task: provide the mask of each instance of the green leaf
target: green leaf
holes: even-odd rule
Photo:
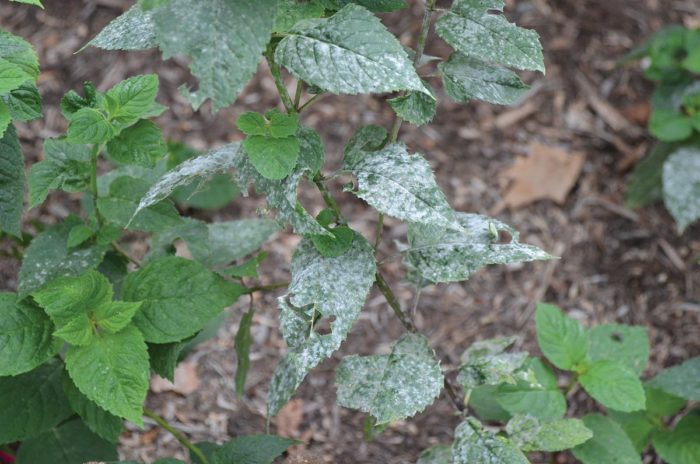
[[[521,449],[526,452],[537,451],[555,452],[572,448],[585,442],[593,437],[593,433],[584,424],[580,419],[561,419],[549,421],[540,421],[536,417],[528,415],[526,416],[515,416],[506,424],[506,430],[510,439]]]
[[[299,22],[308,19],[319,18],[324,15],[325,10],[324,6],[314,1],[282,0],[278,0],[277,5],[277,11],[274,22],[273,31],[282,33],[290,30]]]
[[[528,380],[527,372],[519,371],[529,355],[525,352],[505,353],[506,348],[516,341],[515,337],[502,337],[475,342],[462,354],[457,381],[467,391],[485,385],[499,385],[503,383],[515,384],[519,380]]]
[[[494,434],[483,428],[480,422],[472,418],[468,418],[457,426],[452,448],[453,464],[474,464],[478,463],[491,464],[528,464],[529,462],[519,449],[508,439]]]
[[[240,115],[236,121],[236,126],[245,134],[249,136],[262,136],[269,135],[270,133],[267,120],[260,113],[249,111]],[[295,4],[297,0],[293,0]]]
[[[0,58],[19,67],[22,71],[30,76],[35,81],[39,74],[39,66],[38,59],[32,45],[23,39],[0,28]]]
[[[504,0],[456,0],[449,11],[439,19],[436,25],[436,31],[444,40],[458,51],[468,56],[474,57],[483,61],[494,62],[519,69],[534,70],[544,72],[544,61],[538,35],[535,31],[521,28],[509,23],[503,15],[491,14],[493,10],[502,11],[504,6]]]
[[[63,364],[57,359],[51,359],[32,371],[13,377],[0,377],[0,443],[11,443],[38,435],[56,425],[73,414],[62,388]]]
[[[316,0],[316,2],[322,5],[327,9],[332,10],[339,10],[346,5],[352,3],[360,5],[375,13],[391,12],[400,9],[405,8],[406,4],[405,0]]]
[[[134,322],[144,335],[147,342],[164,343],[179,341],[192,335],[204,327],[208,321],[234,302],[243,293],[244,288],[237,284],[225,280],[196,262],[173,256],[169,256],[152,261],[137,271],[130,273],[124,281],[122,298],[126,301],[143,301],[140,311],[134,316]]]
[[[482,100],[493,104],[510,105],[515,103],[528,92],[529,87],[523,83],[516,74],[506,69],[457,52],[450,55],[448,60],[438,65],[443,81],[445,92],[457,102],[466,102],[473,99]]]
[[[86,46],[92,46],[108,50],[144,50],[158,46],[155,34],[155,26],[153,20],[154,10],[149,10],[142,8],[140,3],[137,3],[124,13],[112,21],[89,42]]]
[[[68,248],[74,248],[82,244],[89,239],[94,236],[95,232],[88,225],[80,224],[75,226],[70,230],[68,238],[67,243]]]
[[[669,464],[695,464],[700,462],[700,431],[700,410],[695,409],[684,416],[676,425],[672,431],[665,430],[661,430],[654,433],[653,440],[654,449],[663,460]]]
[[[552,259],[553,257],[535,246],[519,243],[519,234],[516,230],[501,222],[482,215],[458,212],[455,216],[463,231],[446,230],[441,226],[410,223],[408,230],[409,247],[404,250],[406,265],[419,281],[427,280],[434,283],[459,281],[467,279],[480,268],[490,265]],[[500,243],[497,238],[499,232],[510,238],[508,243]]]
[[[37,464],[72,464],[96,461],[105,461],[118,459],[118,455],[116,445],[105,440],[90,431],[81,420],[75,419],[64,423],[52,429],[25,441],[21,445],[17,457],[18,462]]]
[[[685,140],[692,134],[693,130],[691,119],[684,115],[674,110],[656,109],[652,112],[649,122],[649,130],[655,137],[664,142],[675,142]]]
[[[378,425],[400,420],[414,415],[432,403],[440,393],[444,380],[440,366],[433,350],[424,336],[415,334],[406,334],[395,343],[389,355],[359,356],[346,356],[338,366],[336,375],[337,401],[339,405],[369,413],[375,418]]]
[[[134,76],[120,82],[106,92],[106,98],[109,103],[108,108],[110,119],[124,125],[130,125],[137,121],[143,117],[148,117],[150,112],[154,106],[159,86],[158,76],[154,74],[141,75]]]
[[[660,389],[666,392],[691,401],[700,401],[700,356],[689,359],[679,365],[668,368],[659,373],[656,377],[649,382],[650,386]]]
[[[264,251],[259,253],[252,258],[239,265],[230,266],[220,272],[230,276],[239,278],[246,277],[257,278],[259,277],[257,267],[268,257],[268,253]]]
[[[100,263],[110,245],[97,243],[87,246],[69,249],[67,245],[70,230],[77,225],[82,224],[81,220],[74,216],[70,216],[61,223],[51,226],[35,237],[26,251],[19,277],[18,298],[23,298],[42,287],[49,282],[60,277],[77,275],[89,269],[97,267]]]
[[[17,88],[26,81],[31,80],[32,76],[28,75],[21,67],[7,60],[0,58],[0,96],[8,95],[11,90],[13,90]]]
[[[245,391],[245,382],[250,365],[249,353],[252,340],[251,331],[250,331],[254,314],[254,309],[251,309],[243,314],[238,329],[235,339],[234,347],[236,352],[237,362],[235,378],[235,383],[236,393],[239,398],[242,397]]]
[[[310,237],[314,245],[321,255],[325,257],[334,257],[342,255],[352,244],[355,234],[353,230],[346,226],[339,226],[329,230],[333,236],[325,235],[311,235]]]
[[[295,251],[291,264],[292,281],[289,286],[287,295],[278,299],[280,310],[280,330],[289,347],[288,353],[279,363],[272,377],[267,402],[268,416],[274,416],[291,397],[309,371],[339,348],[358,316],[373,283],[376,269],[373,249],[361,235],[356,234],[351,247],[342,256],[327,258],[322,256],[309,239],[302,240]],[[322,334],[313,329],[321,322],[321,318],[326,318],[330,323],[330,333]]]
[[[214,454],[214,463],[259,464],[272,464],[275,459],[283,453],[291,446],[298,443],[298,441],[273,435],[250,435],[248,436],[239,436],[220,447]]]
[[[465,230],[459,222],[457,215],[451,208],[435,180],[431,167],[421,155],[410,155],[403,144],[393,143],[378,151],[366,152],[346,166],[358,179],[358,190],[354,193],[379,211],[402,220],[461,231]]]
[[[388,100],[388,102],[398,117],[415,125],[423,125],[429,123],[435,115],[437,108],[437,101],[435,97],[429,94],[422,92],[410,91],[404,95]],[[427,84],[423,83],[425,87],[428,88]]]
[[[32,165],[28,174],[29,194],[29,207],[33,208],[44,202],[50,190],[59,189],[70,192],[76,192],[85,191],[89,189],[91,167],[90,163],[91,153],[89,146],[73,144],[64,139],[49,139],[44,142],[44,159]]]
[[[160,376],[174,383],[174,373],[188,339],[182,340],[184,341],[161,344],[148,343],[149,360],[152,370]]]
[[[448,445],[436,445],[422,451],[416,464],[453,464],[452,448]]]
[[[343,160],[343,165],[346,167],[352,166],[364,156],[365,152],[377,151],[383,148],[385,143],[388,139],[389,135],[384,128],[376,125],[370,125],[359,128],[348,142],[344,149]]]
[[[661,200],[663,195],[662,184],[663,165],[671,154],[675,151],[677,145],[664,143],[657,143],[650,151],[645,158],[636,165],[629,179],[626,192],[625,199],[627,206],[633,208],[644,206],[654,203]]]
[[[286,138],[295,135],[299,128],[299,115],[295,113],[289,114],[283,113],[276,109],[272,109],[265,113],[265,117],[269,122],[269,135],[275,138]]]
[[[122,419],[109,413],[100,407],[81,393],[67,374],[64,374],[63,383],[63,387],[71,407],[81,418],[89,429],[93,432],[109,442],[116,443],[123,429],[123,423]]]
[[[119,135],[108,142],[107,147],[107,152],[110,159],[120,164],[134,164],[146,167],[154,167],[157,161],[165,155],[167,149],[160,129],[153,123],[147,120],[141,120],[134,125],[123,130]]]
[[[566,316],[561,310],[554,305],[538,303],[535,318],[538,344],[546,358],[559,368],[565,370],[575,370],[579,364],[585,360],[589,347],[589,342],[583,328],[579,322]]]
[[[620,425],[631,441],[637,453],[642,453],[649,443],[653,432],[657,429],[657,425],[646,411],[638,411],[626,413],[611,410],[607,413],[616,423]],[[647,398],[647,404],[649,404],[649,398]]]
[[[231,104],[257,69],[258,63],[272,32],[276,9],[276,0],[243,0],[232,2],[225,0],[172,0],[163,7],[154,11],[157,41],[165,59],[177,54],[184,54],[191,57],[190,71],[199,81],[199,90],[187,94],[193,106],[197,108],[208,98],[212,98],[214,109],[218,110]]]
[[[496,399],[496,393],[500,387],[492,386],[481,386],[468,392],[468,404],[481,420],[490,421],[506,422],[512,415],[502,407]]]
[[[263,136],[249,136],[243,143],[243,147],[251,162],[258,172],[264,177],[268,179],[278,180],[287,177],[292,171],[296,165],[300,149],[299,142],[295,137],[275,138]]]
[[[10,125],[0,140],[0,230],[18,237],[21,235],[21,219],[23,208],[24,186],[25,182],[24,173],[24,160],[16,131],[13,125]]]
[[[9,94],[3,97],[4,102],[8,107],[12,119],[20,121],[28,121],[41,117],[42,106],[41,97],[36,86],[30,82],[25,82],[17,88],[12,90]]]
[[[687,147],[675,151],[663,165],[663,196],[666,207],[673,216],[677,223],[678,232],[682,234],[686,227],[700,218],[700,148],[692,147]]]
[[[0,101],[0,137],[4,136],[5,132],[10,125],[12,121],[12,117],[9,108],[2,98]]]
[[[684,399],[666,392],[662,389],[656,388],[647,383],[644,387],[645,388],[646,402],[646,411],[650,414],[659,417],[663,417],[675,415],[677,413],[685,406],[686,402]]]
[[[302,23],[298,28],[293,30],[278,44],[275,54],[275,60],[289,70],[292,75],[334,94],[380,93],[401,90],[413,90],[429,93],[418,76],[401,44],[382,24],[376,16],[363,7],[353,4],[349,4],[329,18]]]
[[[16,295],[12,293],[0,292],[0,376],[16,375],[30,371],[45,362],[56,354],[62,346],[62,342],[53,337],[54,325],[46,314],[29,300],[17,301]]]
[[[66,365],[71,378],[81,393],[107,411],[117,416],[122,417],[140,426],[143,426],[142,411],[148,388],[149,378],[149,368],[147,348],[142,335],[132,324],[116,334],[102,334],[87,346],[71,346],[66,355]]]
[[[639,375],[643,374],[648,362],[650,349],[648,336],[645,328],[641,326],[634,326],[615,324],[603,324],[590,328],[587,332],[589,343],[588,357],[591,361],[606,360],[614,361],[624,366]]]
[[[584,443],[575,447],[572,451],[575,457],[585,464],[641,464],[641,460],[632,443],[620,426],[608,417],[596,413],[586,415],[582,419],[586,427],[593,432],[593,437]]]
[[[28,4],[38,6],[42,8],[43,10],[43,6],[40,0],[11,0],[11,1]]]
[[[85,107],[78,110],[71,117],[67,132],[68,141],[78,144],[99,143],[103,143],[108,141],[116,135],[118,131],[108,120],[104,113],[94,108]]]
[[[601,360],[592,363],[580,376],[579,380],[584,389],[597,401],[608,408],[624,412],[630,412],[645,409],[645,395],[643,386],[636,373],[626,366],[613,361]]]

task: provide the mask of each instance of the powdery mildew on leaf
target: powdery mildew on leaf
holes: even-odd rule
[[[276,0],[238,0],[234,2],[226,0],[171,0],[168,4],[154,11],[156,39],[165,59],[177,54],[187,54],[192,60],[190,67],[193,75],[199,79],[199,90],[185,93],[196,109],[208,98],[212,99],[215,111],[230,105],[254,73],[272,31],[276,10]]]
[[[462,232],[449,230],[430,224],[409,224],[408,238],[410,246],[405,251],[405,261],[410,270],[421,278],[435,283],[442,282],[453,282],[467,279],[480,268],[493,264],[502,264],[552,259],[553,257],[535,246],[519,243],[519,234],[516,230],[501,222],[483,215],[465,213],[456,213],[456,219],[463,228]],[[498,243],[498,234],[501,230],[511,236],[510,243]]]
[[[663,165],[663,194],[665,205],[674,217],[677,223],[679,233],[683,232],[687,226],[700,218],[700,148],[692,148],[684,147],[673,153]]]
[[[526,452],[535,451],[542,451],[553,452],[572,448],[592,438],[593,434],[580,419],[562,419],[547,421],[541,421],[532,415],[522,415],[511,418],[506,425],[506,431],[510,439],[521,449]]]
[[[368,413],[375,417],[377,424],[382,424],[412,416],[432,403],[442,390],[443,378],[441,368],[433,350],[424,336],[417,334],[407,334],[397,341],[388,355],[360,356],[347,356],[342,360],[337,369],[336,379],[338,404]]]
[[[426,124],[432,120],[435,115],[437,108],[437,101],[432,95],[422,92],[412,91],[404,95],[388,100],[388,102],[397,115],[402,119],[416,125],[421,125]]]
[[[388,215],[407,221],[462,231],[464,227],[459,223],[457,215],[448,204],[444,194],[438,187],[431,168],[427,161],[419,154],[410,155],[402,143],[393,143],[378,151],[361,153],[361,157],[354,153],[348,167],[358,180],[358,188],[355,194],[366,201],[377,210]]]
[[[503,0],[456,0],[449,11],[439,19],[436,25],[436,31],[448,43],[458,51],[485,61],[494,62],[519,69],[544,71],[544,64],[541,46],[538,35],[535,31],[521,28],[508,22],[506,18],[499,14],[493,14],[491,10],[502,11],[505,4]]]
[[[456,427],[454,441],[452,449],[453,457],[453,464],[529,464],[528,460],[512,442],[485,429],[478,420],[469,417]]]
[[[462,354],[457,381],[466,391],[485,385],[498,385],[503,383],[516,384],[519,380],[531,383],[536,383],[534,377],[525,370],[521,370],[528,357],[528,352],[505,353],[505,349],[516,341],[516,337],[504,337],[475,342]]]
[[[127,11],[112,21],[94,38],[86,46],[92,46],[108,50],[144,50],[156,47],[158,45],[155,34],[155,28],[153,20],[154,10],[144,11],[139,4],[135,4]]]
[[[401,90],[414,90],[429,93],[422,83],[405,51],[397,39],[384,27],[376,16],[362,6],[350,3],[328,19],[310,21],[299,26],[280,42],[275,53],[275,59],[294,75],[307,82],[335,94],[379,93]]]
[[[329,258],[323,257],[316,249],[310,239],[302,240],[293,257],[291,265],[292,280],[286,295],[277,299],[280,310],[280,329],[289,347],[289,352],[277,367],[272,377],[267,403],[269,416],[275,415],[291,397],[309,371],[339,348],[360,312],[374,280],[376,268],[373,249],[361,235],[356,234],[351,247],[341,256]],[[319,315],[330,320],[331,330],[329,334],[320,334],[313,329]]]

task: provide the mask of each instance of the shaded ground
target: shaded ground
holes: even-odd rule
[[[675,23],[700,24],[700,5],[694,0],[509,0],[508,16],[541,33],[547,64],[547,76],[525,75],[534,90],[514,109],[481,104],[457,105],[444,101],[433,124],[421,128],[405,125],[400,136],[412,149],[425,153],[456,210],[486,213],[500,210],[502,183],[498,177],[533,140],[583,152],[587,158],[579,181],[563,206],[545,201],[514,211],[501,210],[496,216],[520,230],[522,239],[561,256],[561,261],[486,269],[464,283],[427,288],[421,294],[415,317],[417,326],[429,336],[447,368],[454,367],[462,351],[475,340],[496,335],[522,334],[522,347],[535,352],[532,316],[535,300],[557,303],[585,323],[618,322],[645,325],[652,341],[652,360],[646,375],[700,353],[700,273],[692,259],[700,254],[700,227],[695,225],[678,238],[671,218],[661,206],[631,212],[623,207],[624,181],[631,165],[650,145],[644,133],[646,103],[651,87],[634,68],[616,68],[616,59],[663,25]],[[162,83],[160,100],[173,108],[158,120],[168,136],[204,149],[238,138],[233,122],[240,111],[264,109],[276,103],[274,87],[265,66],[234,107],[212,116],[207,110],[194,114],[177,92],[178,85],[189,79],[185,60],[162,62],[156,53],[73,52],[132,2],[117,0],[46,0],[46,12],[5,2],[0,7],[0,26],[29,39],[38,49],[43,71],[40,81],[47,119],[18,128],[30,163],[39,158],[41,139],[59,134],[66,128],[58,109],[59,95],[89,79],[103,89],[134,73],[158,72]],[[362,439],[363,416],[335,406],[333,379],[338,358],[349,353],[371,354],[384,349],[403,332],[378,292],[371,295],[359,322],[339,353],[311,373],[276,427],[305,442],[288,462],[387,463],[414,462],[420,450],[435,443],[448,443],[457,422],[445,397],[411,420],[396,424],[369,443]],[[244,303],[238,303],[216,338],[200,346],[188,359],[196,364],[201,387],[186,398],[170,392],[151,396],[148,404],[197,440],[223,440],[234,435],[264,431],[264,405],[268,379],[285,346],[277,330],[274,294],[257,298],[252,363],[245,400],[236,399],[233,386],[235,366],[233,340]],[[337,165],[342,145],[357,127],[371,122],[389,126],[392,115],[381,97],[327,97],[312,108],[303,121],[320,131],[329,152],[329,171]],[[181,453],[179,445],[166,433],[150,426],[125,434],[120,447],[124,457],[143,459]],[[294,236],[282,234],[265,246],[272,257],[263,270],[263,284],[287,280]],[[33,221],[52,222],[77,209],[77,197],[53,194],[48,205],[27,215],[28,228]],[[376,217],[349,194],[338,195],[353,227],[372,237]],[[383,18],[405,43],[413,45],[420,8],[414,1],[412,9]],[[254,215],[260,199],[240,199],[220,212],[194,214],[213,221]],[[411,307],[415,294],[399,284],[403,271],[398,260],[388,260],[383,267],[404,306]],[[405,225],[388,220],[380,256],[395,255],[394,240],[405,240]],[[18,262],[4,256],[0,260],[0,289],[15,289]],[[432,35],[426,53],[445,56],[447,48]],[[130,246],[136,254],[145,252],[144,237],[133,235]],[[577,395],[571,410],[576,414],[591,406]],[[318,207],[318,198],[309,196],[303,203]],[[560,462],[576,462],[565,454]],[[9,244],[0,241],[0,249],[7,251]]]

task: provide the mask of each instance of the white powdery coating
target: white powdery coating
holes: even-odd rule
[[[541,422],[538,418],[528,415],[516,415],[509,420],[506,426],[506,431],[511,441],[519,448],[526,452],[537,451],[554,452],[572,448],[592,438],[593,434],[580,419],[561,419]]]
[[[540,260],[547,260],[555,258],[535,246],[518,243],[519,234],[516,230],[501,222],[483,215],[464,213],[456,213],[457,219],[465,232],[452,231],[418,224],[409,224],[408,236],[410,246],[406,251],[406,265],[424,279],[435,283],[442,282],[453,282],[467,279],[477,270],[490,264],[502,264]],[[499,244],[491,231],[494,227],[498,231],[507,232],[512,238],[511,243]]]
[[[87,44],[93,46],[107,50],[143,50],[153,48],[157,46],[155,35],[153,19],[153,10],[147,11],[143,11],[137,3],[127,11],[112,21],[94,38]]]
[[[382,424],[412,416],[432,403],[439,394],[443,384],[443,377],[439,362],[425,337],[418,334],[407,334],[397,341],[389,355],[361,356],[346,356],[338,366],[336,378],[338,404],[369,413],[376,418],[377,424]]]
[[[268,415],[275,415],[288,400],[310,370],[340,347],[362,308],[374,280],[376,268],[373,249],[361,235],[355,234],[352,246],[341,256],[330,258],[321,256],[309,238],[300,242],[292,260],[292,280],[286,295],[278,299],[280,310],[280,329],[291,350],[277,367],[271,381],[268,399]],[[331,320],[331,333],[322,335],[312,329],[312,319],[316,313]]]
[[[424,87],[405,51],[396,38],[384,27],[376,16],[363,7],[350,3],[327,20],[315,21],[311,27],[293,31],[279,43],[275,55],[276,61],[284,66],[294,75],[329,92],[338,94],[377,93],[401,90],[415,90],[429,94],[428,90]]]
[[[504,353],[505,349],[515,341],[515,337],[503,337],[475,342],[462,354],[457,381],[465,390],[473,389],[485,385],[498,385],[503,383],[516,384],[518,380],[530,381],[530,373],[526,371],[518,371],[524,364],[528,356],[528,352]]]
[[[403,144],[394,143],[378,151],[363,153],[349,167],[358,180],[358,189],[355,193],[380,212],[406,221],[458,230],[463,230],[457,219],[456,213],[450,207],[443,193],[437,185],[431,168],[426,160],[419,154],[410,155]]]
[[[681,148],[670,156],[663,166],[663,192],[665,205],[674,217],[677,223],[679,233],[683,232],[688,225],[700,218],[700,149],[694,148]]]
[[[502,11],[504,4],[502,0],[456,0],[449,11],[439,19],[436,25],[436,31],[444,40],[457,50],[467,55],[473,56],[485,61],[494,62],[520,69],[544,71],[544,64],[541,46],[538,35],[535,31],[524,29],[509,23],[504,16],[493,14],[488,10],[495,10]]]
[[[455,436],[452,449],[453,457],[453,464],[530,464],[527,459],[514,444],[505,438],[497,436],[483,428],[480,422],[473,418],[469,417],[455,429]]]
[[[232,143],[211,151],[203,155],[187,160],[165,174],[149,190],[141,200],[131,219],[143,209],[168,197],[177,187],[188,184],[194,180],[202,178],[206,179],[219,172],[224,172],[236,166],[243,155],[239,143]]]

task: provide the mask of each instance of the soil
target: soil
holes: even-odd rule
[[[679,236],[670,215],[659,205],[632,211],[624,207],[625,182],[631,168],[651,145],[645,129],[651,84],[643,79],[637,66],[618,67],[620,57],[658,29],[670,24],[700,25],[700,4],[695,0],[508,0],[507,17],[541,34],[548,74],[523,73],[532,90],[516,107],[499,107],[475,102],[462,106],[443,98],[433,124],[417,128],[405,123],[399,136],[413,150],[425,153],[455,210],[492,214],[521,231],[521,239],[561,256],[561,260],[514,266],[495,266],[481,271],[464,283],[425,287],[416,305],[415,290],[401,283],[403,272],[399,259],[387,259],[381,267],[405,308],[415,307],[415,325],[430,338],[447,370],[455,367],[463,350],[476,340],[498,335],[519,335],[519,347],[537,354],[532,317],[536,301],[556,303],[585,324],[612,322],[643,325],[648,330],[653,350],[646,378],[663,368],[700,354],[700,274],[696,262],[700,252],[700,226],[694,225]],[[40,158],[42,140],[62,133],[66,128],[57,105],[63,93],[89,79],[103,90],[130,75],[157,71],[161,79],[160,101],[173,109],[156,120],[167,136],[203,149],[241,138],[233,123],[242,110],[263,110],[277,104],[275,87],[264,64],[233,107],[212,115],[207,106],[195,114],[176,90],[181,83],[194,84],[183,58],[163,62],[156,52],[120,53],[90,49],[73,53],[133,2],[120,0],[45,0],[46,11],[6,2],[0,5],[0,26],[28,39],[37,48],[42,67],[39,85],[44,100],[45,120],[18,125],[29,166]],[[370,354],[383,351],[404,331],[379,293],[374,291],[348,340],[336,354],[313,371],[271,429],[303,441],[285,457],[287,463],[414,463],[421,450],[436,443],[449,443],[458,420],[446,395],[411,420],[394,424],[371,440],[363,439],[364,415],[335,406],[334,368],[346,354]],[[151,394],[147,404],[195,440],[224,441],[234,435],[264,432],[267,383],[285,347],[277,328],[276,297],[284,292],[256,296],[251,369],[244,398],[236,398],[233,382],[236,362],[232,341],[247,300],[237,303],[215,338],[198,346],[186,361],[195,365],[200,387],[186,397],[174,392]],[[533,140],[586,154],[583,171],[564,204],[544,200],[512,211],[500,207],[504,183],[501,175]],[[326,96],[304,115],[304,122],[320,132],[328,150],[327,171],[337,168],[343,144],[359,126],[374,122],[389,127],[393,116],[383,96]],[[149,462],[163,456],[186,457],[180,446],[168,433],[149,422],[143,431],[130,426],[120,442],[121,457]],[[282,232],[263,247],[272,255],[262,268],[262,285],[288,280],[291,254],[298,238]],[[52,193],[47,204],[26,214],[27,231],[34,232],[38,223],[52,223],[79,209],[79,196]],[[377,216],[350,194],[340,193],[344,179],[332,187],[353,227],[372,238]],[[382,16],[385,23],[408,45],[415,43],[421,4],[412,0],[410,9]],[[182,211],[211,222],[253,216],[262,198],[241,198],[218,212]],[[395,241],[405,240],[406,225],[387,219],[379,259],[395,256]],[[15,257],[0,256],[0,290],[15,290],[19,262]],[[596,408],[580,392],[572,394],[570,414],[579,415]],[[432,34],[425,53],[446,57],[449,48]],[[146,236],[128,235],[128,247],[138,256],[147,250]],[[301,200],[311,211],[321,209],[320,199],[304,191]],[[558,463],[577,462],[569,453],[558,455]],[[0,250],[8,256],[12,242],[2,240]]]

